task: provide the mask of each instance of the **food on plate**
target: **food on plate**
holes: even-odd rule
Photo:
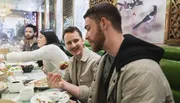
[[[12,67],[7,71],[7,75],[10,76],[17,76],[22,75],[23,71],[21,67],[19,66],[14,66],[16,67]]]
[[[40,96],[36,98],[36,103],[54,103],[49,97],[45,96]]]
[[[7,74],[9,76],[13,76],[13,72],[12,71],[8,71]]]
[[[21,70],[23,69],[19,66],[15,66],[17,67],[12,67],[8,70],[10,71]]]
[[[4,73],[6,73],[8,70],[8,68],[0,68],[0,71]]]
[[[60,90],[56,91],[52,90],[54,91],[42,92],[37,94],[31,98],[31,103],[69,103],[69,96],[66,92],[62,92],[58,91]]]
[[[4,85],[0,85],[0,90],[2,90],[5,86]]]
[[[39,80],[35,82],[34,81],[34,86],[37,87],[48,87],[47,78],[42,78],[44,79]]]
[[[66,69],[68,66],[68,62],[64,61],[61,61],[60,63],[60,67],[58,67],[62,70]]]
[[[6,68],[10,69],[12,66],[7,64],[6,63]]]

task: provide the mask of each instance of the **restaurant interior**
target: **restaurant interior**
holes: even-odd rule
[[[83,35],[84,40],[85,39],[86,31],[84,27],[85,24],[83,16],[88,9],[93,6],[102,2],[109,2],[117,7],[122,17],[122,26],[123,34],[131,34],[143,40],[154,44],[164,49],[165,51],[163,56],[160,62],[160,65],[169,83],[174,97],[175,103],[180,103],[180,78],[180,60],[180,4],[179,0],[0,0],[0,54],[6,54],[10,52],[17,52],[21,51],[21,41],[24,35],[25,31],[25,26],[29,24],[35,25],[38,32],[37,31],[36,37],[42,29],[52,29],[56,34],[60,42],[63,47],[65,53],[70,57],[72,56],[66,49],[64,42],[62,38],[63,30],[70,26],[75,26],[79,28]],[[21,103],[20,101],[19,93],[12,93],[8,91],[17,91],[12,88],[23,88],[20,82],[16,85],[7,83],[8,79],[14,79],[13,77],[9,78],[7,77],[13,75],[0,71],[0,87],[1,99],[5,99],[14,101],[16,102],[1,101],[0,99],[0,103]],[[45,76],[42,71],[39,71],[38,66],[36,69],[37,64],[34,64],[34,62],[30,62],[26,63],[15,63],[7,65],[26,65],[33,64],[33,68],[34,72],[22,75],[31,79],[30,80],[37,78],[44,78]],[[45,87],[41,87],[34,91],[35,94],[41,93],[48,90],[46,86]],[[90,49],[92,49],[89,43],[85,40],[84,45]],[[37,95],[30,99],[31,103],[35,103]],[[96,53],[101,56],[105,53],[102,50]],[[4,64],[2,62],[0,65],[0,69],[4,68]],[[2,34],[6,34],[7,38],[3,38]],[[144,19],[148,16],[151,16],[149,20]],[[66,101],[61,103],[70,103]],[[7,88],[11,88],[10,90]]]

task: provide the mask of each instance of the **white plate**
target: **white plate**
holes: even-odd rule
[[[28,79],[28,77],[26,76],[15,76],[15,79],[18,80],[22,80],[23,81]]]
[[[57,103],[68,103],[69,101],[69,97],[70,99],[69,95],[64,92],[56,91],[50,91],[48,92],[42,92],[35,95],[31,98],[30,102],[33,103],[40,103],[36,100],[42,101],[46,101],[43,103],[50,103],[48,102],[52,103],[50,102],[54,103],[56,102],[53,102],[52,97],[58,97],[59,99],[58,98],[59,102]]]
[[[0,92],[6,89],[7,87],[6,83],[1,81],[0,82]]]
[[[8,79],[9,81],[13,81],[20,80],[24,82],[24,81],[28,79],[28,77],[26,76],[9,76]]]

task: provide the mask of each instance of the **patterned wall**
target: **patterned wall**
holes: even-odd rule
[[[166,26],[165,30],[166,28],[165,33],[165,43],[168,44],[175,45],[179,45],[180,43],[180,0],[167,0],[166,3],[167,1],[166,10]]]
[[[94,6],[96,4],[103,2],[107,2],[115,4],[116,0],[90,0],[90,1],[89,5],[90,3],[90,7]]]
[[[72,26],[73,24],[73,4],[74,0],[63,0],[63,25],[64,29],[68,27],[68,26]]]

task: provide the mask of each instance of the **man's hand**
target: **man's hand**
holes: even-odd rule
[[[48,83],[49,87],[54,88],[60,88],[66,91],[72,95],[73,96],[79,98],[80,94],[80,88],[79,87],[75,85],[65,81],[66,80],[63,80],[60,74],[56,74],[48,73],[47,78]],[[87,92],[89,90],[87,86],[84,87],[87,87]],[[70,102],[75,103],[73,101]]]
[[[62,88],[63,90],[64,85],[64,81],[61,76],[60,74],[56,74],[48,73],[47,78],[48,83],[49,87],[54,88]]]

